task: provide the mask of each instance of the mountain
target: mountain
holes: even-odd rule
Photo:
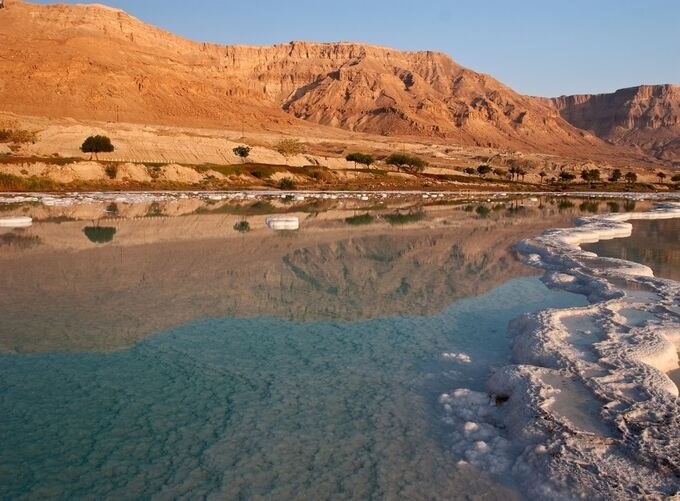
[[[379,135],[417,136],[466,144],[527,151],[581,154],[594,151],[607,154],[613,149],[595,137],[570,125],[549,102],[521,95],[491,77],[464,68],[442,53],[431,52],[406,52],[355,43],[318,43],[296,42],[268,47],[228,46],[192,42],[145,24],[122,11],[98,5],[36,5],[18,0],[7,0],[0,14],[0,104],[0,110],[29,115],[107,121],[228,127],[257,126],[274,130],[314,124]]]
[[[636,147],[662,160],[670,161],[680,166],[680,85],[645,85],[619,90],[609,94],[564,96],[550,100],[565,119],[578,128],[591,131],[598,136],[615,144]]]

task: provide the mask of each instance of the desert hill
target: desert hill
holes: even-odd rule
[[[373,134],[423,137],[462,144],[565,154],[596,152],[606,154],[614,150],[596,137],[569,124],[549,102],[520,95],[491,77],[464,68],[445,55],[433,52],[402,52],[386,48],[350,43],[325,44],[301,42],[266,47],[226,46],[192,42],[145,24],[121,11],[99,5],[36,5],[18,0],[7,0],[0,14],[0,70],[4,75],[0,83],[0,110],[27,115],[109,121],[239,128],[243,126],[280,130],[310,123]]]
[[[615,144],[635,147],[652,154],[657,158],[680,165],[680,85],[644,85],[636,87],[622,89],[610,94],[564,96],[552,99],[552,102],[566,120],[578,128],[591,131],[598,136]]]

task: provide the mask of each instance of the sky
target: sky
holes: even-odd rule
[[[94,2],[76,0],[65,3],[103,3],[123,9],[144,21],[193,40],[229,44],[265,45],[300,40],[323,42],[356,41],[408,50],[432,50],[447,53],[457,62],[476,71],[490,74],[515,90],[527,95],[556,96],[567,94],[611,92],[617,89],[643,84],[680,83],[680,0],[393,0],[193,0],[101,0]],[[53,1],[31,0],[35,3],[54,3]]]

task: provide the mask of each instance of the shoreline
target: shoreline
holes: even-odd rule
[[[481,424],[494,424],[499,446],[489,443],[489,454],[497,454],[506,466],[496,473],[517,475],[526,482],[526,493],[549,499],[562,499],[566,494],[594,499],[625,499],[642,496],[671,496],[678,491],[680,429],[678,389],[668,375],[678,368],[680,283],[654,276],[651,269],[638,263],[599,256],[581,249],[579,244],[604,239],[629,237],[632,229],[630,220],[680,218],[680,203],[662,203],[650,212],[609,214],[578,219],[572,228],[549,230],[537,237],[522,241],[518,246],[527,263],[545,270],[544,281],[549,287],[585,295],[591,304],[587,307],[545,311],[516,319],[509,326],[513,355],[511,363],[492,374],[487,384],[489,395],[460,389],[444,396],[447,403],[470,403],[483,418]],[[513,446],[521,449],[520,454],[502,443],[505,432],[515,438]],[[535,471],[542,472],[540,481],[536,479]]]

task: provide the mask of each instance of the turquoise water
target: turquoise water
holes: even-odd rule
[[[536,277],[516,278],[477,298],[462,299],[438,315],[427,317],[397,317],[350,323],[298,323],[268,318],[199,320],[139,342],[131,348],[111,353],[48,353],[28,356],[0,355],[0,411],[0,496],[4,499],[129,499],[133,498],[298,499],[443,499],[477,495],[487,498],[513,497],[499,482],[473,470],[460,470],[440,438],[436,401],[439,393],[461,386],[482,390],[490,367],[503,362],[507,356],[506,323],[524,311],[585,304],[582,297],[546,289]],[[444,359],[442,352],[464,352],[470,356],[469,364]]]
[[[165,201],[11,205],[4,214],[32,216],[31,228],[0,228],[0,361],[0,499],[496,499],[521,498],[511,479],[495,478],[458,460],[438,397],[459,387],[483,391],[491,369],[508,361],[507,322],[523,313],[545,308],[584,305],[584,297],[546,289],[533,270],[520,263],[513,244],[548,227],[568,226],[581,209],[576,205],[560,208],[555,200],[494,200],[485,212],[474,209],[482,203],[438,201],[427,207],[420,196],[314,202],[270,198],[220,201],[178,196]],[[301,231],[277,234],[266,227],[267,216],[286,212],[300,217]],[[241,221],[249,222],[250,232],[235,231]]]

